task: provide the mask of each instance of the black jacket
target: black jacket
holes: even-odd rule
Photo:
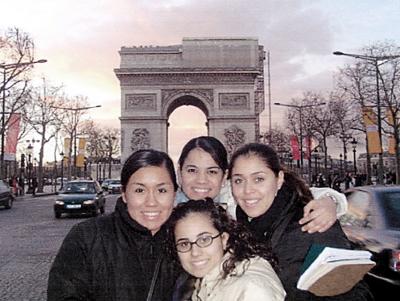
[[[338,221],[329,229],[323,233],[318,233],[310,234],[301,231],[301,227],[298,222],[302,217],[304,205],[298,201],[296,192],[289,187],[284,183],[277,195],[268,211],[261,216],[253,219],[249,221],[246,215],[238,205],[237,211],[237,219],[242,222],[248,225],[253,233],[261,240],[267,243],[271,248],[278,260],[279,269],[277,272],[287,293],[286,300],[353,300],[373,300],[373,297],[369,290],[368,286],[362,281],[355,286],[352,290],[347,293],[331,297],[318,297],[309,292],[300,290],[295,287],[301,274],[300,270],[310,246],[314,243],[335,247],[350,249],[350,243],[342,230]]]
[[[161,229],[153,237],[150,231],[131,219],[127,211],[126,204],[119,198],[116,207],[115,212],[109,215],[87,220],[74,226],[66,237],[51,267],[48,283],[48,300],[100,300],[109,301],[114,300],[145,301],[147,296],[158,257],[163,256],[152,300],[171,300],[172,292],[176,277],[171,261],[164,256],[163,243],[165,236],[165,230]]]

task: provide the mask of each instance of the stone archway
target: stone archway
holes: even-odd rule
[[[121,140],[122,160],[126,159],[133,151],[143,148],[153,148],[166,151],[168,143],[168,117],[177,108],[184,105],[192,105],[200,109],[206,115],[209,135],[215,136],[223,142],[230,154],[242,144],[258,140],[259,134],[259,115],[264,109],[264,90],[263,71],[264,51],[256,39],[244,38],[235,38],[220,39],[208,38],[196,39],[183,39],[182,45],[169,46],[131,47],[122,47],[120,52],[121,60],[120,69],[114,69],[121,85]]]

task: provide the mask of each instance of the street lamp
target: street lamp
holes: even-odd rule
[[[356,153],[357,143],[358,143],[356,139],[353,136],[353,139],[350,143],[352,144],[353,152],[353,159],[354,169],[354,173],[357,174],[357,170],[356,157]]]
[[[1,124],[2,128],[1,135],[1,154],[0,161],[1,165],[0,169],[1,177],[2,179],[4,176],[4,159],[5,137],[5,117],[6,93],[5,95],[7,81],[6,77],[7,73],[7,70],[12,69],[16,69],[35,64],[40,63],[45,63],[48,61],[45,59],[40,59],[40,60],[29,62],[12,63],[8,64],[3,64],[5,63],[0,64],[0,68],[3,70],[3,74],[2,97],[2,120]]]
[[[60,153],[61,159],[61,181],[60,190],[64,189],[63,188],[64,176],[64,152],[62,152]]]
[[[325,102],[313,104],[296,105],[292,104],[285,104],[277,102],[275,102],[274,105],[290,107],[295,109],[298,110],[299,114],[299,121],[300,141],[300,166],[301,172],[302,174],[303,166],[303,144],[302,137],[302,111],[304,108],[308,108],[318,106],[324,105],[326,104]]]
[[[77,107],[75,108],[71,107],[67,107],[51,106],[52,108],[70,111],[74,112],[73,113],[73,126],[74,126],[72,135],[74,146],[74,163],[73,167],[74,173],[74,178],[76,175],[77,153],[77,115],[79,111],[82,111],[90,109],[95,108],[101,107],[101,105],[94,105],[96,106]]]
[[[104,138],[108,143],[108,157],[109,165],[108,174],[108,178],[111,178],[112,157],[113,145],[113,140],[116,140],[117,138],[113,136],[104,136]]]
[[[381,149],[378,155],[378,183],[383,185],[383,161],[382,140],[382,130],[381,113],[379,80],[379,63],[381,60],[381,64],[385,63],[390,60],[400,58],[400,55],[380,56],[373,56],[356,54],[344,53],[340,51],[336,51],[332,54],[341,56],[342,55],[364,60],[372,62],[375,68],[376,78],[376,85],[377,107],[377,113],[378,133]]]
[[[28,162],[27,166],[28,170],[28,187],[27,194],[32,193],[32,159],[33,147],[30,143],[28,144],[26,152],[28,156]]]

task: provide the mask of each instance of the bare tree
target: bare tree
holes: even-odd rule
[[[108,177],[111,178],[111,164],[115,157],[119,157],[120,153],[120,130],[113,128],[104,128],[104,129],[97,125],[92,121],[87,121],[82,128],[83,132],[87,138],[88,142],[87,150],[89,162],[94,162],[98,164],[108,162]]]
[[[0,93],[3,97],[2,106],[2,122],[0,130],[0,134],[3,139],[8,128],[10,118],[12,114],[20,112],[29,99],[30,86],[29,85],[31,75],[29,71],[34,67],[34,43],[31,37],[26,33],[17,28],[11,28],[2,36],[0,36],[0,68],[3,72],[3,80],[0,85]],[[4,141],[2,141],[2,146],[4,146]]]
[[[72,98],[65,96],[64,101],[64,105],[57,107],[57,112],[62,116],[61,128],[64,133],[68,136],[70,143],[66,154],[67,161],[68,179],[71,179],[72,176],[77,176],[76,172],[77,148],[77,137],[83,133],[80,126],[83,121],[83,117],[87,111],[88,106],[87,97],[81,96],[76,96]],[[74,167],[74,170],[71,169]]]
[[[38,181],[38,192],[43,192],[43,162],[45,146],[48,142],[54,138],[59,129],[60,129],[63,115],[58,115],[58,108],[64,104],[64,98],[60,97],[61,86],[47,86],[45,79],[43,77],[43,87],[34,89],[32,92],[32,97],[30,102],[23,108],[24,118],[26,121],[36,133],[40,135],[40,141],[39,160],[37,177]]]
[[[391,136],[395,139],[396,171],[397,179],[399,179],[400,171],[399,156],[399,128],[400,126],[399,121],[396,117],[400,109],[399,92],[399,67],[400,62],[399,58],[395,59],[390,58],[395,56],[400,54],[400,48],[389,41],[368,46],[361,50],[364,55],[374,57],[386,57],[390,59],[377,61],[378,60],[359,60],[353,65],[348,65],[340,70],[338,81],[338,86],[351,99],[358,104],[358,108],[359,120],[362,120],[361,108],[368,107],[372,107],[375,111],[376,117],[381,110],[381,108],[385,108],[386,114],[378,117],[382,122],[382,127],[383,133]],[[370,182],[371,174],[371,161],[369,151],[365,125],[361,122],[353,129],[364,132],[367,157],[367,181]],[[379,95],[380,109],[378,110],[377,101]]]

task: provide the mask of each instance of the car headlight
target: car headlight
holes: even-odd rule
[[[60,200],[56,200],[55,203],[57,205],[64,205],[64,201]]]
[[[83,202],[83,204],[88,205],[94,204],[95,202],[95,200],[87,200]]]

